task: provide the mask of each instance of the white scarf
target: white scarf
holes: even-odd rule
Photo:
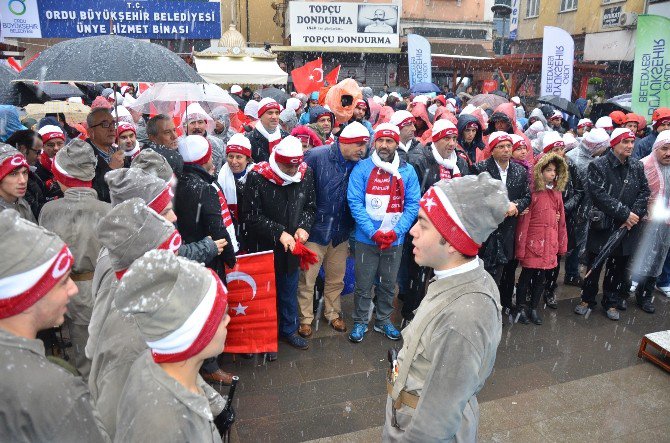
[[[388,162],[383,161],[378,155],[377,151],[373,150],[371,157],[373,164],[381,169],[397,178],[401,178],[401,174],[399,172],[400,159],[398,154],[394,151],[394,157],[392,161]]]
[[[218,176],[217,180],[223,191],[225,198],[229,205],[237,205],[237,199],[236,184],[234,175],[226,161],[221,169]]]
[[[281,139],[281,132],[280,127],[278,124],[274,132],[270,133],[267,132],[262,123],[259,122],[255,127],[255,129],[265,137],[268,141],[271,144]]]
[[[283,172],[276,163],[274,151],[270,154],[269,163],[272,170],[279,177],[284,180],[281,186],[286,186],[293,183],[300,183],[303,174],[298,170],[295,175],[291,176],[288,175]]]
[[[131,150],[129,151],[125,151],[124,154],[125,156],[133,158],[140,152],[140,148],[139,141],[136,141],[135,147]]]
[[[432,152],[434,158],[438,165],[442,166],[452,171],[452,176],[460,175],[460,171],[457,165],[457,156],[455,150],[451,153],[448,159],[443,159],[437,150],[434,144],[431,144]]]

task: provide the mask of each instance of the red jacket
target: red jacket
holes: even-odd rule
[[[551,269],[557,266],[557,255],[564,255],[567,250],[567,235],[563,202],[561,192],[557,190],[545,190],[531,193],[531,202],[528,213],[520,217],[517,225],[516,240],[516,257],[523,268],[544,269]],[[556,213],[560,214],[560,218],[557,222]]]

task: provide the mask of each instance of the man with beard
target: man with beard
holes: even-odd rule
[[[417,215],[420,190],[416,172],[408,163],[402,160],[397,152],[399,133],[398,127],[387,122],[376,127],[373,152],[370,157],[359,162],[351,173],[347,194],[350,209],[356,224],[355,233],[356,244],[355,255],[356,284],[354,294],[355,305],[353,314],[354,326],[349,336],[350,341],[357,343],[362,341],[368,329],[368,319],[372,301],[370,294],[373,284],[378,283],[375,291],[376,301],[376,316],[374,330],[393,340],[400,340],[400,333],[391,322],[395,285],[402,255],[403,244],[406,234]]]
[[[203,137],[210,143],[212,151],[212,161],[214,169],[216,175],[222,166],[225,157],[224,148],[224,143],[220,138],[210,135],[207,131],[214,131],[216,126],[214,121],[198,103],[191,103],[187,108],[185,113],[182,119],[182,123],[184,131],[184,136],[193,135],[199,135]]]
[[[335,124],[335,117],[333,113],[325,107],[319,106],[314,106],[309,109],[310,119],[310,124],[307,126],[316,132],[323,144],[330,144],[334,141],[334,137],[332,131]]]
[[[419,151],[424,147],[415,136],[416,133],[415,118],[409,111],[404,110],[394,111],[389,122],[397,127],[399,131],[398,153],[403,161],[409,161],[410,154],[416,151]]]
[[[52,161],[56,154],[65,144],[66,137],[63,131],[59,126],[51,125],[46,125],[37,131],[42,141],[42,151],[39,156],[35,172],[45,185],[46,193],[45,198],[49,200],[62,197],[63,193],[53,179],[53,174],[51,170]]]
[[[111,170],[120,168],[124,166],[124,151],[115,147],[114,144],[116,138],[115,121],[109,110],[104,108],[94,108],[87,116],[88,133],[89,137],[86,141],[93,148],[97,158],[97,163],[95,176],[93,180],[93,187],[96,191],[98,195],[98,199],[110,203],[109,189],[104,179],[104,175]]]
[[[164,157],[177,177],[181,176],[183,168],[183,160],[177,151],[178,147],[178,138],[175,126],[173,120],[168,116],[164,114],[158,114],[147,121],[147,135],[150,141],[145,143],[142,149],[151,149]]]
[[[252,148],[252,157],[255,163],[269,160],[270,154],[276,145],[284,138],[289,135],[279,127],[279,123],[280,105],[274,99],[265,97],[259,102],[258,115],[258,121],[253,130],[245,133],[251,144]]]
[[[373,135],[374,131],[373,127],[369,120],[370,116],[370,111],[368,103],[365,99],[358,99],[353,110],[353,114],[350,123],[354,121],[358,122],[365,126],[371,136]]]

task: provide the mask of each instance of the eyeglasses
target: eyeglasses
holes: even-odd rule
[[[90,126],[90,128],[94,128],[100,126],[105,129],[107,129],[113,126],[115,122],[111,121],[103,121],[95,125]]]

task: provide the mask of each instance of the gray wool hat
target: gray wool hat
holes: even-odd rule
[[[21,153],[19,151],[10,145],[5,143],[0,143],[0,163],[2,163],[5,159],[17,154],[17,153]]]
[[[136,197],[142,199],[146,204],[160,214],[167,205],[172,197],[170,187],[167,182],[156,176],[137,168],[120,168],[107,173],[104,178],[109,187],[110,191],[111,205],[115,206],[122,202]]]
[[[169,183],[173,178],[173,170],[165,158],[161,155],[152,149],[144,149],[131,161],[131,167],[141,169],[148,173],[156,176]]]
[[[437,183],[426,192],[421,200],[420,205],[438,231],[452,246],[465,255],[477,255],[477,250],[482,244],[504,219],[509,205],[506,188],[502,181],[493,179],[487,171],[475,176],[470,175],[453,179],[449,181],[442,180]]]
[[[55,234],[35,224],[24,219],[14,210],[8,209],[0,212],[0,242],[2,249],[0,256],[0,286],[2,290],[0,294],[0,319],[10,317],[18,314],[34,304],[51,290],[62,276],[70,269],[73,263],[72,257],[64,242]],[[39,270],[42,265],[47,267]]]
[[[71,187],[81,186],[83,182],[91,182],[95,176],[95,171],[97,163],[97,159],[92,147],[82,139],[74,138],[67,145],[60,149],[54,158],[54,163],[52,170],[57,181]]]
[[[160,247],[170,248],[175,254],[181,244],[181,238],[174,225],[148,207],[144,201],[139,198],[133,198],[115,206],[98,224],[98,236],[100,243],[108,249],[112,268],[117,273],[128,269],[132,263],[146,252]]]
[[[225,313],[227,302],[226,291],[216,274],[198,263],[176,256],[168,251],[160,250],[150,250],[134,262],[120,281],[114,296],[116,305],[123,313],[132,315],[137,323],[142,337],[152,351],[153,357],[157,363],[183,361],[199,353],[212,339]]]

